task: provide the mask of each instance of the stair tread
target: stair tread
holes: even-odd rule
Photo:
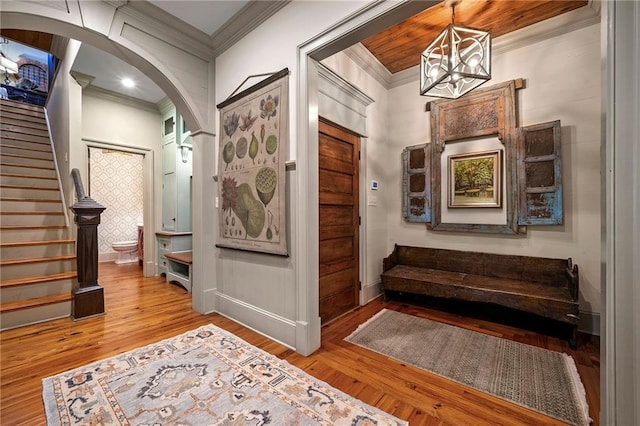
[[[57,177],[48,177],[42,176],[26,175],[22,174],[6,173],[1,173],[0,171],[0,176],[11,177],[27,178],[31,179],[48,180],[56,180],[57,182]]]
[[[6,242],[0,243],[0,247],[15,247],[34,246],[42,245],[65,244],[70,244],[75,242],[75,240],[69,239],[58,239],[54,240],[50,240],[30,241]]]
[[[10,133],[29,136],[42,137],[48,138],[48,131],[47,134],[35,133],[33,131],[17,129],[0,128],[0,132]],[[37,130],[41,132],[46,132],[46,129],[38,129],[28,128],[26,129]]]
[[[65,225],[12,225],[10,226],[0,226],[0,231],[15,230],[26,230],[47,229],[64,229],[68,227]]]
[[[4,148],[19,149],[24,151],[37,152],[42,153],[53,154],[52,153],[51,149],[39,149],[17,145],[2,143],[0,138],[0,148]],[[48,146],[49,145],[41,144],[44,146]]]
[[[8,99],[3,99],[0,103],[0,105],[9,105],[13,108],[17,108],[19,110],[26,110],[39,112],[43,112],[44,108],[41,106],[26,103]]]
[[[50,146],[50,142],[48,140],[48,136],[41,136],[47,138],[47,141],[36,141],[19,138],[7,136],[2,136],[1,135],[0,140],[7,141],[15,141],[23,143],[28,143],[42,145],[46,146]]]
[[[33,202],[54,203],[62,203],[62,200],[50,199],[27,198],[5,197],[0,197],[0,202]]]
[[[36,157],[32,157],[23,155],[13,154],[3,153],[2,156],[5,157],[21,158],[26,159],[37,160],[44,161],[48,161],[53,162],[53,159],[48,159]]]
[[[61,256],[54,256],[39,258],[32,258],[16,259],[6,260],[0,261],[0,266],[17,265],[21,264],[38,263],[58,261],[71,260],[76,258],[76,255],[63,255]]]
[[[59,191],[58,187],[53,188],[39,187],[31,187],[19,185],[0,185],[0,188],[10,188],[17,189],[38,190]]]
[[[15,127],[29,128],[33,129],[42,130],[46,130],[46,124],[43,120],[37,123],[31,122],[25,122],[21,120],[14,119],[14,120],[9,119],[5,119],[2,124],[4,128]],[[38,127],[34,127],[35,124]]]
[[[60,280],[73,278],[77,277],[77,271],[66,272],[39,276],[26,277],[8,280],[0,281],[0,288],[41,283]]]
[[[13,163],[8,163],[0,162],[0,166],[11,167],[29,168],[33,169],[48,170],[55,171],[54,167],[37,166],[31,165],[24,165]]]
[[[60,293],[62,294],[57,294],[30,299],[0,304],[0,312],[6,312],[37,307],[69,301],[72,299],[71,293]]]
[[[0,211],[0,215],[64,215],[64,212],[54,211],[4,211]]]

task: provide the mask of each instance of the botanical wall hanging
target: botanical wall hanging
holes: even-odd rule
[[[266,79],[219,104],[220,116],[218,180],[220,205],[219,212],[219,237],[217,246],[283,255],[288,255],[286,237],[285,170],[286,155],[288,147],[288,69],[284,69]]]

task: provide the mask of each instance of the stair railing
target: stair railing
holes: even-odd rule
[[[71,172],[75,188],[77,201],[71,208],[75,215],[75,222],[78,226],[77,241],[76,246],[78,283],[73,286],[72,317],[74,320],[104,314],[104,291],[97,281],[98,275],[98,237],[97,228],[100,223],[100,215],[106,208],[85,194],[79,170],[75,168]]]

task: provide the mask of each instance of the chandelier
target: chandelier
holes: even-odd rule
[[[489,32],[475,29],[461,27],[455,25],[455,7],[462,0],[447,0],[444,5],[452,7],[452,23],[445,28],[428,46],[421,55],[420,74],[420,95],[456,99],[491,79],[491,38]]]

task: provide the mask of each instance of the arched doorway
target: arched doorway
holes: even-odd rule
[[[215,119],[209,109],[213,95],[213,54],[208,44],[196,38],[177,32],[167,25],[159,25],[136,9],[137,5],[122,1],[110,2],[50,2],[37,4],[17,2],[4,5],[0,16],[4,28],[48,32],[89,44],[113,55],[143,72],[166,93],[190,129],[193,142],[193,229],[201,229],[206,226],[200,214],[204,192],[210,193],[212,183],[203,181],[202,176],[214,172],[205,169],[212,166],[202,159],[213,156],[214,127]],[[203,296],[206,290],[200,280],[201,232],[194,232],[193,250],[194,254],[194,284],[192,294],[193,308],[202,313],[213,311],[212,301],[207,302]],[[60,170],[64,188],[72,188],[70,171],[75,165],[59,161],[67,170]],[[64,143],[69,144],[74,135],[67,137]],[[156,243],[151,236],[152,247]]]

